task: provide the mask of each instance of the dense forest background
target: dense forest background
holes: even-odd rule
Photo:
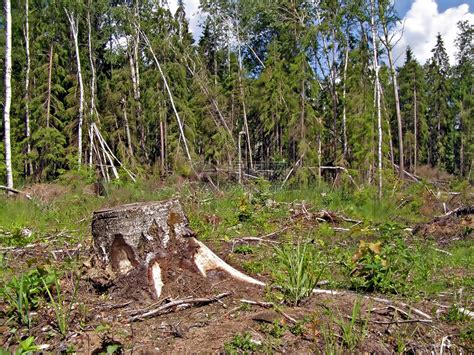
[[[473,25],[466,21],[451,25],[458,27],[456,63],[451,66],[440,34],[427,64],[419,64],[409,47],[397,68],[391,51],[401,34],[394,31],[399,20],[390,0],[258,0],[201,0],[201,9],[209,15],[204,20],[202,37],[195,43],[189,29],[182,0],[175,14],[171,14],[165,0],[11,0],[13,48],[11,125],[12,161],[15,182],[53,180],[70,170],[79,170],[106,180],[118,177],[131,178],[144,173],[190,175],[209,167],[235,167],[241,160],[249,170],[271,163],[294,167],[293,178],[301,184],[324,179],[324,169],[338,167],[346,169],[357,182],[374,184],[406,170],[416,175],[419,166],[426,165],[471,179],[474,149],[472,112],[474,67]],[[5,181],[4,145],[0,146],[0,180]],[[5,30],[2,24],[1,48],[4,67]]]

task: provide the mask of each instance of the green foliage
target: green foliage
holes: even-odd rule
[[[42,281],[48,295],[53,308],[56,319],[58,329],[60,333],[63,337],[67,336],[69,330],[69,326],[71,322],[71,315],[73,307],[76,301],[76,296],[79,282],[80,278],[78,276],[73,286],[73,293],[70,300],[66,300],[64,292],[62,289],[60,280],[55,273],[54,277],[51,283],[54,287],[52,290],[44,278]],[[55,293],[55,297],[53,296],[52,291],[56,292]]]
[[[3,288],[1,291],[9,307],[9,312],[15,317],[19,324],[29,327],[32,325],[31,312],[37,308],[44,297],[47,285],[52,283],[55,277],[55,273],[51,270],[40,268],[36,268],[18,276],[14,276]]]
[[[342,342],[345,347],[350,351],[354,351],[364,338],[367,334],[367,327],[369,316],[366,316],[361,322],[361,309],[362,303],[360,299],[357,299],[354,303],[351,316],[349,320],[342,318],[335,319],[336,324],[338,325],[341,331]]]
[[[39,351],[40,350],[39,346],[35,345],[35,338],[31,336],[19,342],[19,346],[15,352],[16,355],[31,354],[32,354]]]
[[[366,291],[378,291],[384,293],[400,293],[406,291],[406,282],[413,264],[413,256],[407,251],[407,247],[401,239],[396,239],[390,244],[360,242],[358,249],[351,259],[346,265],[351,284],[354,289]]]
[[[335,332],[329,322],[321,327],[321,334],[324,341],[325,353],[332,354],[349,351],[350,352],[354,352],[367,335],[367,328],[369,317],[368,313],[364,318],[361,310],[362,304],[361,299],[356,299],[353,306],[351,316],[347,318],[342,315],[338,315],[330,310],[326,312],[330,319],[338,328],[338,332]]]
[[[245,245],[240,245],[235,247],[234,249],[234,253],[239,254],[244,254],[244,255],[248,254],[252,254],[254,253],[254,249],[249,245],[247,245],[243,244]]]
[[[275,274],[276,282],[281,288],[287,302],[295,306],[297,306],[301,300],[309,296],[319,280],[321,275],[324,270],[325,266],[321,261],[321,256],[316,251],[313,245],[300,242],[296,246],[290,245],[285,245],[276,249],[277,259],[280,265],[282,272]]]
[[[470,320],[470,317],[463,312],[461,311],[459,306],[454,304],[448,310],[444,318],[446,320],[449,322],[461,322],[465,321]]]
[[[261,324],[260,329],[262,332],[267,334],[276,339],[278,339],[282,338],[286,331],[288,327],[284,324],[282,324],[279,320],[275,320],[274,322],[270,324],[266,323]]]
[[[17,355],[26,355],[38,353],[40,351],[40,347],[35,344],[35,337],[31,336],[30,336],[20,341],[16,350],[14,354]],[[12,354],[7,350],[2,347],[0,347],[0,355],[8,355]]]
[[[233,337],[231,341],[224,344],[224,350],[226,354],[238,354],[242,352],[245,354],[248,354],[257,350],[259,345],[255,343],[249,333],[245,333],[241,335],[238,334]]]
[[[239,207],[238,219],[241,223],[250,219],[252,215],[251,211],[251,207],[248,196],[247,195],[243,195],[240,200]]]

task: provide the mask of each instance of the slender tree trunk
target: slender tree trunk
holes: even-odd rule
[[[305,81],[304,78],[301,82],[301,86],[300,90],[301,90],[300,94],[301,102],[300,125],[301,125],[300,130],[301,130],[300,135],[301,133],[301,142],[299,143],[303,143],[305,139],[305,99],[306,101],[305,92]],[[305,76],[304,71],[305,71],[304,67],[302,68],[303,74]],[[304,152],[299,152],[300,155]]]
[[[385,37],[384,44],[387,51],[389,61],[389,65],[392,79],[392,83],[394,94],[398,131],[399,155],[399,175],[400,179],[403,179],[404,173],[404,157],[403,132],[402,121],[399,96],[397,78],[395,67],[393,62],[392,51],[392,47],[390,43],[388,30],[385,21],[383,23],[384,39]]]
[[[131,68],[132,82],[134,93],[134,97],[136,105],[136,116],[139,133],[140,139],[139,137],[140,146],[143,152],[145,160],[148,161],[148,154],[146,148],[146,139],[145,124],[143,120],[143,112],[141,102],[140,77],[139,60],[139,48],[140,26],[140,15],[138,5],[138,1],[135,1],[134,8],[134,31],[132,47],[130,55],[130,64]]]
[[[53,65],[54,47],[53,43],[51,43],[50,48],[49,60],[48,75],[48,85],[47,92],[46,113],[46,127],[49,128],[50,124],[51,103],[52,87],[52,71]]]
[[[242,103],[243,115],[244,124],[244,128],[246,136],[247,145],[250,168],[253,169],[253,160],[251,143],[247,116],[245,100],[245,93],[242,76],[243,74],[243,70],[241,54],[241,50],[240,39],[238,39],[238,58],[239,70],[238,77],[240,90],[240,94]]]
[[[343,125],[343,155],[344,161],[347,157],[348,150],[347,135],[347,131],[346,104],[346,87],[347,73],[349,54],[349,45],[347,44],[346,46],[344,63],[343,80],[343,119],[342,123]]]
[[[413,101],[414,111],[413,113],[414,117],[414,168],[413,172],[415,175],[417,170],[418,154],[418,147],[417,138],[418,134],[417,105],[417,95],[416,86],[415,84],[413,91],[413,97],[414,103]]]
[[[160,119],[160,153],[161,167],[163,174],[165,171],[165,151],[164,132],[164,127],[163,120]]]
[[[318,118],[319,125],[318,130],[318,184],[321,185],[322,179],[322,168],[321,170],[322,162],[322,122],[321,118]]]
[[[130,159],[133,159],[133,150],[129,125],[129,122],[127,112],[127,104],[126,106],[127,100],[128,99],[124,98],[122,100],[123,104],[123,108],[122,106],[124,119],[126,137],[127,141],[128,153],[130,157]]]
[[[93,146],[92,148],[93,140],[93,132],[91,124],[94,120],[95,106],[95,96],[96,76],[95,65],[94,65],[92,45],[91,26],[90,12],[91,0],[89,0],[89,7],[87,13],[88,38],[88,44],[89,58],[91,69],[91,75],[92,73],[91,82],[90,110],[89,115],[89,127],[90,125],[89,132],[90,143],[89,152],[89,168],[92,168],[93,156]]]
[[[378,140],[377,154],[378,158],[378,195],[380,199],[382,196],[382,189],[383,185],[382,178],[382,143],[383,139],[382,134],[381,99],[381,90],[379,78],[379,70],[377,48],[377,39],[375,21],[375,11],[374,0],[371,0],[371,26],[372,30],[373,52],[373,63],[375,71],[376,104],[377,116]]]
[[[5,93],[4,116],[4,134],[5,154],[6,176],[8,188],[13,188],[13,174],[11,156],[10,124],[11,91],[12,56],[12,28],[11,5],[10,0],[4,0],[5,22],[6,29],[5,33],[6,37],[5,48]]]
[[[29,88],[30,80],[31,62],[30,58],[29,35],[29,0],[25,0],[25,25],[24,29],[25,45],[26,62],[25,85],[25,134],[27,143],[26,144],[26,151],[27,157],[25,167],[25,175],[28,176],[32,174],[32,163],[30,158],[31,150],[31,145],[30,140],[31,136],[30,123],[30,110],[29,106],[30,100]]]
[[[78,77],[80,95],[79,100],[79,105],[78,128],[78,162],[79,168],[82,163],[82,130],[83,122],[84,100],[84,90],[80,57],[80,54],[78,42],[78,20],[76,16],[73,12],[71,13],[65,8],[66,15],[69,21],[72,35],[73,37],[76,56],[77,73]]]

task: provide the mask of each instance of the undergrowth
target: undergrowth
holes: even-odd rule
[[[219,194],[208,186],[170,179],[166,182],[144,181],[136,183],[118,182],[106,186],[106,196],[98,196],[84,192],[84,183],[76,179],[65,193],[44,201],[34,197],[32,202],[0,196],[0,290],[6,306],[4,313],[13,327],[30,329],[35,321],[31,314],[41,303],[50,308],[56,328],[63,338],[67,335],[72,317],[72,305],[76,303],[76,280],[68,291],[63,288],[60,279],[43,266],[50,261],[35,257],[17,261],[8,250],[38,245],[44,248],[76,244],[91,245],[90,227],[93,210],[133,202],[179,198],[189,219],[190,225],[199,238],[223,253],[236,265],[254,277],[270,280],[277,287],[268,291],[270,299],[298,306],[320,281],[325,281],[326,288],[351,288],[361,292],[374,292],[401,296],[414,299],[437,296],[442,292],[454,294],[461,289],[466,290],[466,300],[474,286],[472,267],[474,263],[474,246],[471,239],[467,238],[444,246],[437,245],[435,239],[427,240],[413,235],[405,229],[427,219],[419,211],[424,202],[426,187],[420,184],[386,191],[383,200],[377,199],[375,190],[371,188],[349,189],[334,189],[323,184],[319,187],[299,189],[282,189],[262,181],[242,186],[222,186]],[[353,319],[364,319],[355,304],[351,318],[332,322],[333,327],[322,330],[328,350],[355,351],[364,334],[362,323]],[[331,211],[361,223],[347,222],[316,221],[305,218],[293,219],[293,215],[303,203],[308,212]],[[258,348],[247,333],[237,336],[227,344],[226,351],[251,352]],[[466,322],[459,310],[464,304],[459,302],[444,314],[446,322]],[[236,239],[250,236],[266,238],[275,243],[232,243]],[[78,259],[64,258],[59,266],[64,273],[77,267]],[[331,338],[330,332],[336,327],[339,337]],[[465,331],[466,338],[473,332],[469,329]],[[279,329],[275,328],[272,332],[279,336]],[[336,231],[334,227],[342,227],[342,231]]]

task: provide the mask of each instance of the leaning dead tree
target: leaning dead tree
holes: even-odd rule
[[[167,201],[138,203],[98,211],[94,213],[92,225],[96,266],[97,273],[91,275],[91,279],[101,287],[109,287],[129,297],[141,300],[168,296],[172,293],[188,293],[199,285],[205,291],[210,289],[211,281],[226,279],[262,286],[263,283],[240,272],[225,262],[215,254],[204,244],[197,239],[195,233],[189,228],[188,221],[178,200],[172,199]]]
[[[169,97],[170,102],[178,124],[181,139],[182,139],[186,154],[190,164],[191,168],[193,168],[193,162],[188,145],[186,137],[184,131],[184,125],[176,108],[172,93],[165,75],[163,71],[160,63],[146,34],[141,30],[141,34],[152,56],[162,78],[164,85]]]
[[[80,166],[82,163],[82,129],[83,123],[84,101],[84,88],[82,74],[78,37],[79,24],[77,15],[73,12],[68,11],[66,8],[64,10],[68,19],[70,26],[71,33],[73,37],[75,51],[77,71],[78,80],[79,88],[79,105],[78,128],[78,165]]]

